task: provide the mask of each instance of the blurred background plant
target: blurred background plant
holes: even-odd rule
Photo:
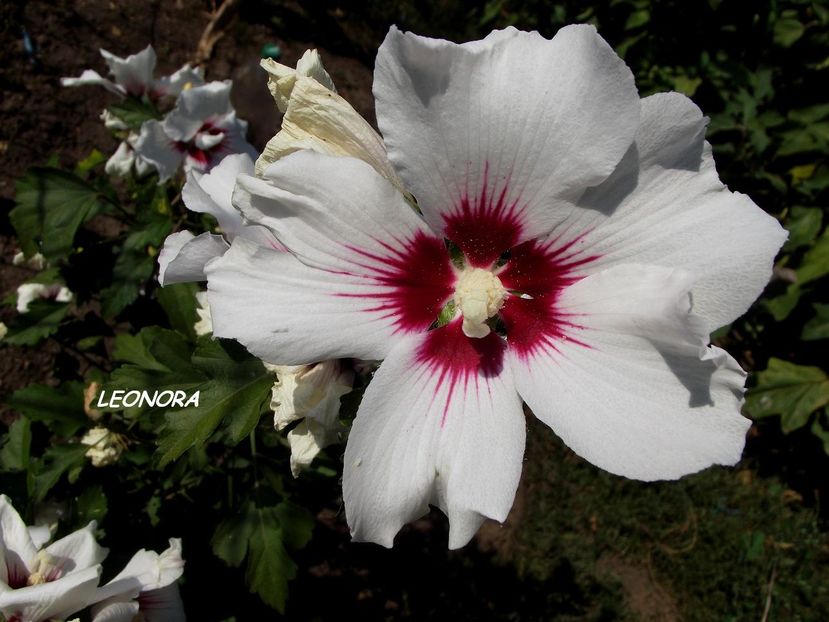
[[[465,619],[542,620],[829,620],[829,513],[821,500],[829,491],[829,341],[829,234],[826,210],[829,182],[829,2],[800,0],[758,2],[623,0],[551,3],[540,0],[437,1],[268,0],[236,3],[216,22],[216,7],[198,2],[150,3],[150,16],[92,1],[79,8],[17,2],[3,9],[2,33],[15,41],[6,47],[4,112],[22,111],[0,125],[6,174],[17,173],[16,216],[9,217],[11,190],[2,185],[5,261],[36,236],[50,268],[9,266],[0,282],[5,297],[23,280],[65,283],[75,294],[73,301],[35,300],[26,315],[16,314],[12,297],[2,315],[10,330],[0,345],[6,377],[4,421],[10,425],[0,452],[1,487],[32,520],[45,502],[62,502],[61,530],[98,517],[110,547],[139,533],[150,547],[181,534],[189,565],[181,591],[193,619],[253,619],[272,613],[246,590],[239,568],[246,561],[248,585],[292,619],[323,619],[350,614],[372,619],[418,619],[437,614]],[[713,337],[753,373],[745,413],[755,419],[743,461],[734,469],[713,469],[677,482],[645,484],[623,480],[584,464],[541,426],[531,434],[527,469],[507,527],[490,526],[463,552],[445,552],[446,521],[436,513],[403,532],[393,553],[349,543],[338,499],[339,452],[334,447],[297,485],[289,474],[287,449],[266,416],[268,378],[241,349],[195,336],[195,286],[158,289],[152,279],[157,248],[171,228],[209,228],[213,224],[182,209],[176,185],[157,186],[154,179],[111,183],[103,171],[105,135],[70,133],[70,121],[101,107],[56,90],[56,78],[93,63],[99,46],[130,54],[152,41],[169,69],[191,57],[207,24],[219,38],[205,66],[210,79],[233,77],[238,114],[251,121],[250,139],[259,149],[276,128],[276,116],[255,63],[263,46],[293,62],[306,47],[319,47],[337,86],[359,111],[371,118],[370,71],[377,48],[389,25],[462,42],[508,25],[552,36],[559,27],[573,22],[592,22],[631,66],[642,95],[673,89],[689,95],[711,119],[708,134],[723,181],[777,217],[791,233],[765,295],[745,316]],[[83,391],[93,381],[128,387],[205,386],[235,408],[201,409],[174,423],[158,411],[103,412],[104,421],[127,439],[124,454],[114,467],[92,468],[74,439],[96,424],[84,410]],[[84,53],[59,47],[67,29],[83,42]],[[25,150],[21,123],[33,123]],[[48,92],[54,102],[35,102],[34,95]],[[297,574],[286,608],[287,580]],[[28,224],[20,213],[40,214]]]

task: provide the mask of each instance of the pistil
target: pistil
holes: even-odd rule
[[[485,269],[468,267],[459,276],[455,287],[454,302],[463,315],[463,322],[462,329],[465,335],[472,338],[483,338],[490,333],[491,329],[487,322],[490,318],[494,317],[503,306],[507,293],[499,278],[490,271]]]

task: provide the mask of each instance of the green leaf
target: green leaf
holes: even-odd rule
[[[829,274],[829,228],[827,228],[823,234],[807,252],[804,256],[799,266],[796,271],[797,275],[797,284],[800,286],[823,277]]]
[[[172,327],[185,335],[193,341],[196,337],[194,326],[198,318],[196,310],[197,306],[195,295],[200,289],[195,283],[178,283],[160,288],[156,291],[156,295],[169,320]]]
[[[787,433],[806,425],[811,413],[829,403],[829,379],[819,367],[803,366],[772,358],[766,370],[758,374],[758,384],[747,396],[746,407],[752,417],[759,418],[780,414],[783,431]]]
[[[88,488],[75,498],[75,524],[80,527],[85,525],[94,520],[100,524],[103,519],[106,515],[108,510],[108,504],[106,496],[101,486],[97,485]]]
[[[774,25],[773,35],[773,39],[776,44],[782,47],[789,47],[802,37],[805,32],[805,27],[799,20],[793,17],[784,17],[777,20]]]
[[[253,532],[254,524],[251,513],[255,511],[253,504],[249,504],[242,512],[232,515],[219,524],[211,540],[211,544],[214,554],[230,566],[237,567],[241,565],[247,555],[249,540]]]
[[[72,436],[89,422],[84,410],[84,387],[80,382],[70,381],[62,384],[56,388],[40,384],[33,384],[16,391],[7,401],[8,406],[24,415],[30,420],[42,422],[55,434],[62,436]]]
[[[162,118],[161,113],[150,103],[134,97],[128,97],[120,102],[113,104],[108,107],[108,111],[124,123],[132,130],[139,130],[141,126],[145,121]]]
[[[16,184],[16,197],[17,205],[10,213],[10,219],[18,235],[21,247],[28,257],[39,251],[48,259],[52,260],[64,257],[72,251],[75,234],[80,225],[102,210],[104,205],[99,192],[76,176],[56,169],[42,168],[33,168]]]
[[[829,304],[824,304],[816,303],[812,305],[816,315],[804,325],[801,335],[801,339],[805,341],[814,341],[829,338]]]
[[[763,304],[768,310],[777,322],[785,320],[796,307],[803,292],[797,284],[790,284],[784,293],[773,298],[764,300]]]
[[[84,175],[94,168],[104,163],[108,160],[107,156],[97,149],[93,149],[87,156],[76,164],[75,171],[76,175]]]
[[[826,426],[824,421],[827,417],[827,413],[824,413],[824,418],[820,417],[816,418],[811,427],[811,432],[822,441],[825,453],[829,454],[829,427]]]
[[[9,426],[9,430],[5,437],[5,442],[0,450],[0,468],[7,471],[24,471],[28,469],[30,460],[31,434],[30,420],[25,417],[21,417]]]
[[[627,19],[623,29],[628,30],[632,30],[644,25],[650,21],[650,11],[646,9],[641,9],[632,12]]]
[[[69,308],[69,304],[43,299],[36,299],[29,304],[27,312],[17,315],[10,323],[7,334],[4,338],[5,342],[14,345],[34,345],[57,332]]]
[[[822,210],[819,208],[799,207],[792,207],[786,228],[789,232],[789,237],[784,247],[784,251],[791,251],[806,245],[812,243],[820,230],[822,222]]]
[[[253,510],[252,518],[252,529],[249,541],[249,556],[246,574],[246,581],[250,590],[258,594],[264,602],[281,613],[284,613],[288,592],[288,582],[296,576],[296,565],[290,557],[283,543],[283,533],[276,508],[270,507]]]
[[[76,468],[83,468],[87,447],[79,444],[73,445],[61,445],[48,448],[41,459],[37,460],[34,466],[35,475],[30,488],[30,495],[34,502],[41,502],[65,473]]]
[[[313,515],[303,507],[294,504],[287,501],[284,501],[276,506],[275,511],[283,532],[283,537],[284,541],[288,547],[295,550],[304,548],[311,539],[315,523]]]
[[[243,439],[258,422],[262,405],[269,396],[273,381],[271,374],[263,373],[254,377],[245,379],[237,379],[233,382],[214,379],[194,389],[199,391],[199,405],[168,413],[166,417],[167,424],[163,430],[158,449],[161,467],[176,459],[191,447],[204,445],[222,421],[227,419],[231,440],[236,443]]]

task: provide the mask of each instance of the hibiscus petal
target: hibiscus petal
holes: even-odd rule
[[[103,49],[99,50],[115,79],[116,83],[124,87],[129,94],[139,96],[147,94],[153,84],[153,76],[156,63],[156,55],[152,46],[148,45],[145,49],[126,58],[118,57]]]
[[[186,64],[169,76],[163,77],[155,81],[153,89],[155,96],[159,96],[175,97],[185,90],[196,86],[200,86],[204,84],[203,72],[199,67],[194,68]]]
[[[437,503],[448,515],[450,523],[449,548],[460,548],[470,540],[486,516],[504,522],[511,507],[520,475],[525,439],[525,419],[510,370],[504,365],[503,340],[493,333],[483,339],[469,339],[462,334],[460,319],[444,327],[424,334],[409,336],[392,350],[375,375],[364,396],[348,440],[345,456],[343,485],[346,515],[355,541],[373,541],[389,548],[402,525],[428,512],[428,503]]]
[[[392,161],[405,185],[413,192],[429,224],[461,246],[475,265],[486,266],[511,246],[549,232],[571,210],[570,203],[587,187],[605,180],[631,144],[638,123],[639,100],[630,70],[591,26],[579,25],[562,28],[552,40],[510,28],[492,33],[484,40],[460,45],[401,32],[392,27],[378,53],[374,84],[378,122]]]
[[[534,349],[510,348],[509,357],[519,392],[538,418],[550,426],[575,453],[609,472],[641,480],[674,479],[715,464],[731,465],[739,461],[750,422],[740,415],[745,374],[733,359],[721,349],[708,346],[704,323],[690,312],[692,279],[688,273],[654,266],[620,265],[582,279],[562,292],[556,307],[571,320],[568,326],[559,327],[563,333],[546,339],[541,333]]]
[[[6,495],[0,495],[0,538],[2,538],[2,548],[4,553],[7,572],[4,582],[14,587],[25,583],[31,569],[29,565],[34,561],[37,551],[32,542],[28,529]]]
[[[35,622],[57,619],[64,619],[83,608],[92,602],[101,571],[101,566],[97,565],[71,574],[57,580],[0,593],[0,614],[12,619],[19,619]]]
[[[139,605],[138,601],[124,602],[113,601],[113,602],[100,603],[92,607],[91,611],[92,615],[92,622],[133,622],[139,612]]]
[[[260,177],[268,165],[285,156],[301,149],[309,149],[328,155],[356,157],[368,163],[381,175],[393,183],[403,192],[403,187],[388,159],[382,139],[366,120],[356,112],[350,104],[314,79],[300,76],[296,79],[280,131],[268,142],[256,164],[256,172]]]
[[[252,158],[246,154],[234,154],[226,157],[208,173],[189,172],[182,193],[182,198],[188,209],[197,212],[210,214],[216,218],[224,234],[232,239],[243,226],[241,213],[233,207],[231,201],[237,177],[242,174],[253,175],[254,166]]]
[[[433,323],[444,304],[452,296],[455,277],[443,240],[435,236],[398,191],[367,164],[354,158],[336,157],[303,151],[291,155],[271,165],[266,171],[266,179],[239,176],[233,202],[248,219],[273,230],[280,242],[306,264],[329,272],[328,280],[337,275],[345,282],[352,283],[339,295],[362,300],[364,310],[371,313],[379,312],[392,319],[401,330],[425,330]],[[362,292],[350,290],[356,285]]]
[[[303,365],[336,358],[382,359],[401,336],[393,306],[398,300],[407,301],[406,293],[397,292],[394,287],[374,284],[363,277],[308,267],[290,253],[275,251],[238,237],[223,257],[210,262],[207,268],[209,299],[215,336],[237,339],[258,357],[273,363],[292,365]]]
[[[94,533],[97,526],[96,521],[92,521],[84,528],[76,531],[48,546],[45,550],[49,563],[50,571],[58,571],[61,577],[90,567],[102,562],[107,555],[108,549],[102,547],[97,543]]]
[[[175,108],[166,117],[162,123],[165,132],[172,140],[187,142],[191,140],[207,121],[219,119],[233,111],[230,101],[231,80],[212,82],[183,91],[178,97]]]
[[[166,181],[175,174],[182,162],[183,156],[183,151],[177,147],[176,143],[166,134],[161,122],[153,119],[142,124],[138,137],[133,144],[135,151],[143,160],[156,168],[161,182]]]
[[[162,286],[174,283],[202,281],[206,279],[204,271],[205,264],[210,260],[223,254],[227,251],[228,245],[220,235],[205,233],[195,236],[189,231],[180,231],[167,237],[158,257],[159,267],[158,281]]]
[[[109,91],[120,96],[125,94],[124,88],[103,77],[97,72],[93,70],[84,70],[80,76],[76,78],[66,77],[61,78],[61,85],[65,87],[72,87],[90,85],[102,86]]]
[[[588,190],[580,202],[585,208],[568,223],[568,236],[580,236],[579,245],[582,251],[598,257],[590,269],[602,269],[620,263],[641,263],[677,267],[692,272],[698,279],[693,287],[694,312],[706,320],[709,331],[729,323],[744,313],[762,291],[771,276],[774,257],[786,238],[786,233],[776,220],[761,210],[745,195],[730,192],[719,180],[709,146],[704,140],[707,120],[693,102],[681,94],[665,93],[642,99],[642,120],[635,144],[613,175],[598,187]]]
[[[139,597],[140,609],[146,622],[184,622],[185,618],[184,608],[177,583],[162,588],[141,593]]]

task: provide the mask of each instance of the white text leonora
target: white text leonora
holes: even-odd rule
[[[98,397],[96,408],[110,408],[115,409],[136,407],[134,406],[164,407],[168,406],[182,408],[193,406],[199,407],[200,391],[195,391],[188,396],[186,392],[182,390],[146,391],[115,389],[107,399],[107,390],[102,390]]]

